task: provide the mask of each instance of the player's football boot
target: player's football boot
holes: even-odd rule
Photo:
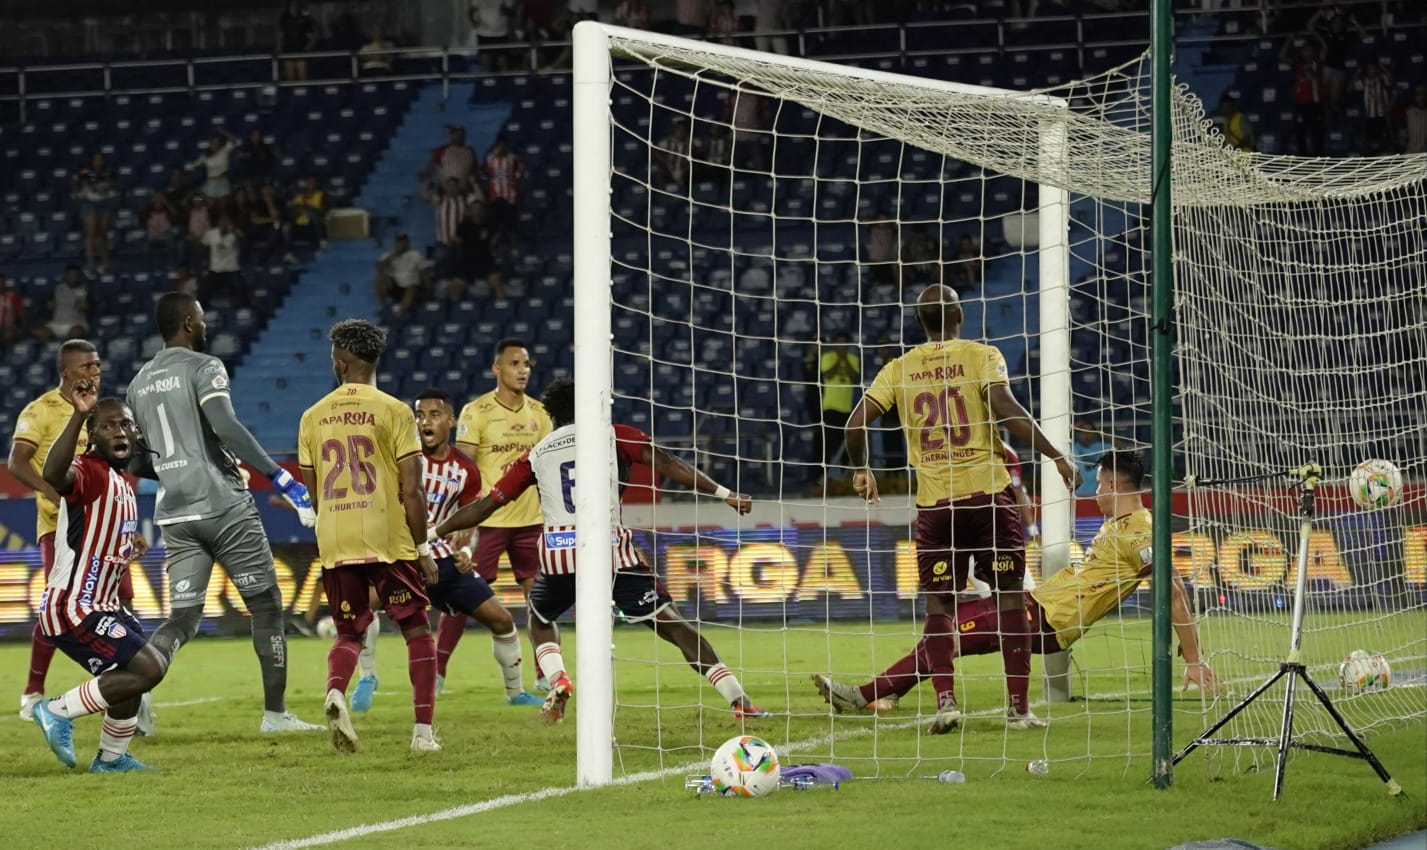
[[[929,734],[945,734],[956,729],[964,718],[963,714],[959,709],[953,695],[949,693],[940,698],[938,709],[928,729]]]
[[[67,768],[75,768],[76,760],[72,739],[72,720],[55,715],[49,708],[48,701],[43,699],[33,704],[33,720],[40,729],[48,745],[59,761]]]
[[[767,718],[773,716],[772,712],[763,709],[755,705],[746,697],[742,697],[732,703],[733,714],[735,719],[742,720],[758,718]]]
[[[839,714],[847,712],[857,712],[867,708],[867,703],[859,689],[849,684],[837,682],[826,676],[819,674],[814,674],[811,678],[817,689],[825,701]]]
[[[539,676],[535,682],[534,687],[534,692],[542,695],[550,693],[550,684],[547,678],[543,676]]]
[[[879,698],[868,703],[868,708],[877,713],[889,712],[893,712],[898,710],[900,706],[900,698],[894,694],[888,696]]]
[[[350,706],[351,711],[361,713],[369,711],[372,705],[374,693],[380,681],[376,675],[360,677],[352,695]],[[438,695],[440,691],[438,683]]]
[[[562,672],[556,676],[550,684],[550,691],[541,708],[541,714],[548,721],[552,723],[558,723],[564,720],[566,702],[573,693],[573,686],[567,675]]]
[[[513,696],[508,696],[506,699],[507,704],[511,706],[542,706],[544,701],[540,696],[527,692],[523,691]]]
[[[20,698],[20,702],[19,715],[21,719],[27,722],[33,721],[33,709],[34,705],[44,699],[43,694],[39,693],[24,693]]]
[[[1046,728],[1049,722],[1040,718],[1028,711],[1022,715],[1010,710],[1007,715],[1006,722],[1008,730],[1017,731]]]
[[[151,693],[144,693],[141,698],[139,709],[136,718],[137,723],[136,732],[140,737],[152,737],[156,735],[156,716],[152,707]]]
[[[324,727],[318,724],[307,723],[290,712],[285,712],[279,715],[273,715],[265,712],[260,728],[260,732],[267,733],[321,731]]]
[[[333,745],[338,752],[353,753],[357,751],[357,735],[351,721],[344,694],[335,688],[328,691],[324,706]]]
[[[435,752],[440,752],[442,748],[439,742],[433,734],[429,735],[422,735],[414,732],[411,742],[410,749],[412,753]]]
[[[97,755],[89,767],[89,773],[118,773],[151,769],[148,765],[138,760],[130,754],[126,752],[117,760],[110,762],[103,762]]]

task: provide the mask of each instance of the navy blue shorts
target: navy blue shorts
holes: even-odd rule
[[[445,557],[435,560],[438,567],[438,582],[427,589],[432,606],[448,614],[469,614],[494,596],[489,584],[475,572],[461,573],[457,567],[453,557]]]
[[[651,620],[659,610],[673,603],[661,582],[648,571],[622,570],[614,574],[612,594],[614,603],[629,622],[642,622]],[[576,598],[575,575],[555,575],[542,573],[536,579],[528,599],[531,612],[546,624],[552,623],[574,606]]]
[[[92,612],[76,627],[62,634],[47,638],[58,649],[87,669],[94,676],[112,667],[124,667],[147,643],[142,627],[132,615],[123,610],[112,612]]]

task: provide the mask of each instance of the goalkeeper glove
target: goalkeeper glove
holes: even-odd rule
[[[293,507],[296,511],[300,522],[304,527],[311,528],[316,525],[316,517],[307,488],[286,471],[280,467],[271,476],[272,483],[281,491],[283,496]]]

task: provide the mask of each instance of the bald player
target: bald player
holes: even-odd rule
[[[857,492],[870,502],[879,501],[876,479],[868,466],[868,426],[894,408],[900,415],[917,481],[915,537],[920,587],[926,602],[923,642],[938,705],[929,732],[941,735],[957,727],[962,718],[954,692],[955,623],[956,595],[972,572],[992,588],[1002,628],[999,643],[1008,689],[1007,728],[1024,730],[1045,725],[1030,711],[1028,700],[1032,628],[1026,613],[1022,586],[1025,572],[1024,531],[998,425],[1053,460],[1071,492],[1079,482],[1080,471],[1049,439],[1010,391],[1006,362],[995,346],[959,339],[964,317],[955,291],[937,283],[921,291],[916,308],[917,322],[928,340],[885,365],[850,416],[846,428],[846,446]],[[826,699],[828,679],[813,677]]]

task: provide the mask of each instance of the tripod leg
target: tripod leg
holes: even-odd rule
[[[1256,699],[1266,691],[1284,675],[1285,671],[1281,669],[1263,683],[1220,719],[1179,751],[1174,757],[1171,764],[1176,765],[1204,741],[1230,722],[1235,716],[1246,708]]]
[[[1323,689],[1304,673],[1304,679],[1306,684],[1329,713],[1355,747],[1385,784],[1391,796],[1399,796],[1403,794],[1402,788],[1389,774],[1377,758],[1350,726]]]
[[[1277,754],[1273,796],[1274,801],[1280,799],[1283,783],[1287,757],[1292,741],[1292,737],[1294,706],[1297,675],[1289,675],[1287,682],[1283,716]]]

